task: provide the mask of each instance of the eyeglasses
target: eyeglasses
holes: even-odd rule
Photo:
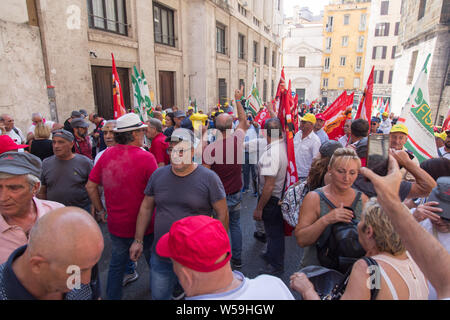
[[[179,157],[181,157],[185,154],[183,153],[186,152],[190,150],[191,149],[185,148],[187,149],[177,148],[169,147],[168,149],[167,147],[167,152],[169,155],[172,154],[172,150],[173,151],[177,154],[178,154]]]

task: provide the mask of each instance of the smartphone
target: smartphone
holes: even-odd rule
[[[367,165],[367,167],[376,173],[381,176],[386,176],[388,171],[389,151],[389,144],[390,146],[389,138],[389,134],[373,134],[368,137]]]

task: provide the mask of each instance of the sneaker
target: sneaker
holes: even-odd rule
[[[258,273],[259,274],[266,274],[275,276],[280,277],[284,272],[284,268],[276,268],[271,265],[272,264],[267,264],[265,268],[261,268]]]
[[[267,242],[266,235],[263,233],[259,232],[255,231],[257,232],[254,232],[254,238],[255,238],[261,242],[265,243]]]
[[[176,285],[173,291],[172,296],[172,300],[180,300],[184,299],[185,295],[185,293],[183,289],[180,285]]]
[[[130,283],[135,281],[137,280],[139,276],[136,270],[134,273],[130,274],[126,274],[123,279],[123,284],[122,282],[123,287],[124,287]]]
[[[238,269],[242,268],[242,263],[241,259],[237,259],[231,258],[231,263],[234,268]]]

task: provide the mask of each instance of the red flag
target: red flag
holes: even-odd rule
[[[112,77],[113,97],[114,115],[114,119],[116,119],[126,114],[126,110],[124,106],[124,102],[122,92],[119,76],[117,72],[115,61],[113,53],[111,53],[112,57]]]
[[[337,140],[344,135],[344,127],[346,119],[351,119],[351,115],[354,96],[354,91],[351,95],[347,95],[347,91],[344,91],[327,109],[323,114],[326,120],[324,127],[324,131],[328,134],[330,140]]]
[[[294,110],[294,125],[295,129],[294,134],[298,132],[299,128],[298,113],[298,96],[299,95],[295,94],[294,101],[294,105],[295,109]]]
[[[372,105],[373,85],[374,81],[373,83],[374,66],[373,66],[367,82],[367,84],[362,97],[356,114],[355,119],[357,119],[361,118],[368,121],[370,126],[371,115],[372,111]]]
[[[256,115],[255,120],[260,126],[262,128],[264,128],[265,121],[270,118],[270,114],[268,110],[265,108],[264,108]]]
[[[448,111],[446,119],[443,124],[442,128],[442,132],[444,132],[448,130],[450,130],[450,108],[449,111]]]
[[[281,106],[281,101],[283,92],[281,91],[285,91],[285,89],[281,89],[285,86],[285,79],[284,68],[283,66],[281,73],[281,77],[279,82],[275,99],[275,105],[274,112],[278,114],[278,117],[282,124],[283,130],[285,129],[284,125],[285,125],[284,121],[285,117],[285,111]]]

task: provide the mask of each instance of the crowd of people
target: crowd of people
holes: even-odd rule
[[[450,299],[450,293],[450,198],[450,131],[436,132],[436,147],[440,157],[421,162],[404,146],[408,140],[408,128],[387,112],[373,117],[370,122],[362,119],[348,119],[344,126],[345,135],[337,141],[330,140],[324,128],[324,106],[299,106],[299,129],[293,138],[297,177],[305,192],[297,194],[299,202],[298,221],[293,232],[299,246],[304,248],[298,272],[292,275],[288,286],[279,278],[284,272],[286,224],[281,203],[285,195],[288,158],[283,126],[271,106],[266,106],[272,116],[260,125],[241,103],[242,88],[235,91],[235,107],[216,108],[202,118],[192,105],[185,111],[157,106],[149,120],[143,122],[136,113],[128,113],[115,120],[107,120],[96,114],[76,109],[62,125],[48,120],[34,112],[26,135],[15,126],[13,116],[3,114],[0,122],[0,299],[121,299],[123,287],[139,277],[136,270],[137,261],[142,257],[148,263],[151,298],[157,301],[183,297],[188,300],[221,299],[274,300],[295,299],[291,291],[296,291],[305,299],[323,299],[322,295],[304,270],[311,266],[330,267],[323,262],[323,238],[337,225],[353,226],[361,253],[344,263],[340,259],[335,270],[347,270],[348,278],[340,299]],[[268,244],[261,258],[260,275],[252,280],[240,271],[246,262],[242,250],[241,209],[243,194],[249,192],[256,198],[254,239]],[[390,142],[388,175],[383,176],[367,168],[368,136],[387,133]],[[99,226],[105,222],[112,243],[105,294],[101,292],[98,265],[105,244]],[[366,284],[369,278],[367,259],[377,265],[381,275],[376,294]],[[74,266],[80,269],[78,286],[69,286],[67,269]],[[338,249],[325,245],[327,252]]]

